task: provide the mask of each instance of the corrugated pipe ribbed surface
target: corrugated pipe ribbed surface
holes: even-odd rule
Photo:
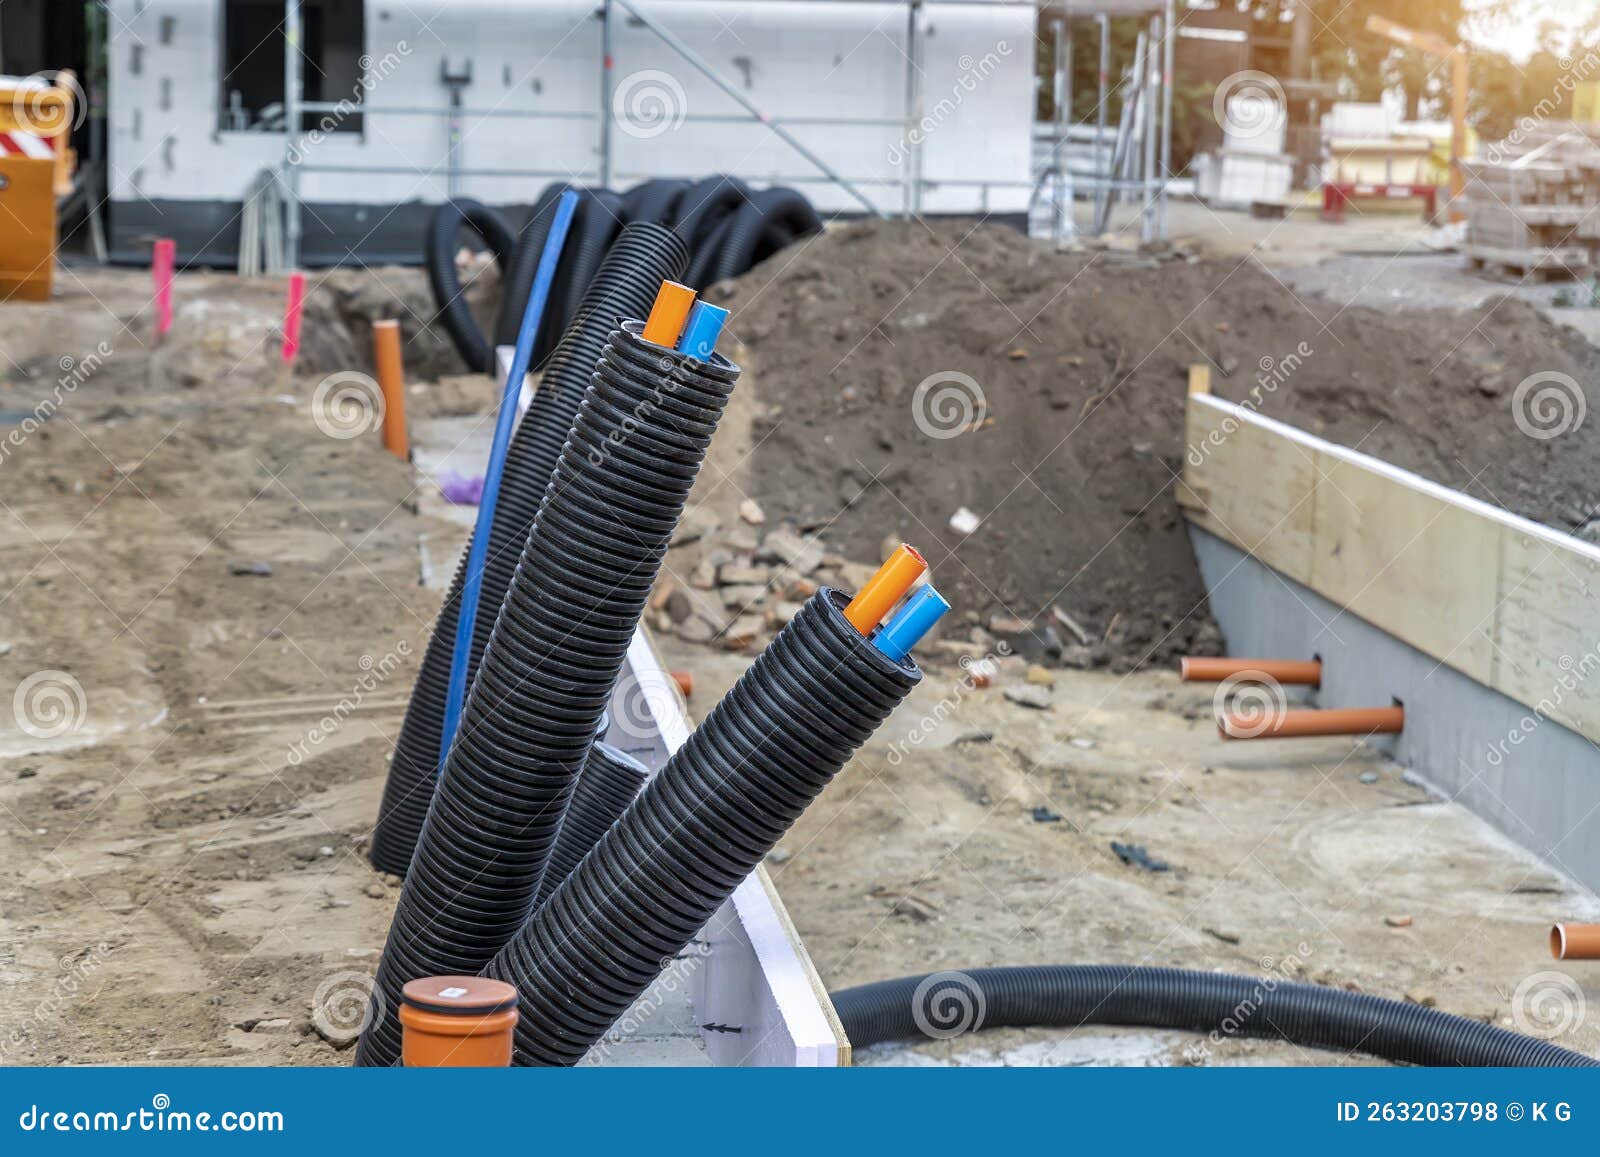
[[[1290,1041],[1303,1046],[1363,1053],[1394,1062],[1428,1066],[1595,1066],[1596,1060],[1541,1040],[1422,1006],[1316,985],[1181,969],[1122,966],[1036,966],[987,968],[937,973],[873,983],[830,994],[850,1041],[856,1049],[887,1041],[945,1038],[987,1027],[1077,1027],[1087,1024],[1163,1028]]]
[[[358,1046],[357,1064],[393,1065],[401,1053],[397,1010],[403,982],[420,976],[477,973],[529,916],[563,817],[668,543],[739,371],[723,357],[705,363],[642,341],[639,323],[629,322],[608,341],[516,568],[426,817],[378,971],[379,1011]]]
[[[665,226],[644,223],[629,225],[611,248],[584,297],[579,316],[551,356],[538,389],[508,448],[497,511],[491,531],[468,671],[469,684],[478,667],[517,562],[605,341],[625,317],[644,316],[663,280],[680,278],[688,260],[687,247]],[[436,621],[391,760],[391,764],[368,857],[376,869],[406,875],[437,779],[445,703],[467,557],[465,551]]]
[[[576,1063],[688,942],[921,678],[915,664],[890,661],[844,619],[845,595],[825,587],[808,601],[570,875],[484,970],[484,974],[516,984],[521,998],[514,1063],[527,1065],[570,1065]]]
[[[597,741],[591,749],[564,817],[535,901],[535,911],[572,871],[636,797],[649,777],[648,769],[633,757],[606,743]]]

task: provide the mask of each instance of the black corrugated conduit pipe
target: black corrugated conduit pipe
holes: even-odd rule
[[[822,221],[803,194],[781,186],[755,192],[734,177],[717,176],[694,182],[667,179],[647,181],[621,194],[602,189],[582,190],[583,200],[554,283],[533,361],[537,366],[571,322],[595,258],[622,224],[648,222],[674,227],[688,246],[694,260],[677,279],[699,290],[714,281],[735,277],[794,241],[822,230]],[[508,245],[502,262],[503,290],[494,328],[495,344],[513,345],[557,197],[567,186],[558,182],[542,191],[513,245]],[[444,312],[453,297],[444,291],[457,281],[453,263],[455,234],[461,221],[461,212],[446,205],[437,212],[429,233],[428,272],[448,330],[467,363],[477,370],[483,357],[492,360],[491,344],[464,306]],[[474,204],[473,218],[498,221],[497,236],[510,237],[510,230],[493,210]]]
[[[921,678],[914,663],[889,659],[845,619],[843,593],[825,587],[808,601],[568,877],[484,969],[485,974],[517,985],[521,1009],[514,1064],[568,1066],[577,1062],[689,941]]]
[[[586,190],[581,198],[573,230],[558,266],[541,331],[540,351],[552,350],[577,315],[584,292],[625,223],[621,214],[622,196],[611,190]],[[525,291],[519,298],[518,311],[525,309],[528,295]]]
[[[636,797],[649,777],[648,769],[633,757],[605,742],[597,741],[591,748],[551,852],[534,906],[536,910],[572,871]]]
[[[493,338],[495,347],[515,345],[526,305],[561,193],[570,187],[566,182],[558,182],[547,186],[540,194],[518,233],[513,253],[501,289],[501,300],[497,311]],[[541,351],[536,345],[529,372],[536,372],[541,363]],[[578,222],[575,218],[573,231],[569,231],[568,244],[573,240]]]
[[[543,496],[606,339],[625,318],[645,315],[663,280],[680,279],[689,257],[686,247],[668,227],[639,223],[625,228],[596,274],[575,321],[548,362],[541,385],[508,447],[496,516],[491,529],[468,673],[470,686]],[[446,695],[467,555],[464,551],[422,661],[392,759],[368,858],[378,870],[406,875],[437,779]]]
[[[687,284],[699,287],[736,277],[752,268],[799,238],[818,232],[821,226],[814,209],[805,197],[791,189],[774,188],[749,193],[746,200],[721,220],[708,242],[694,247],[694,257],[687,275]]]
[[[1316,985],[1181,969],[1117,965],[1002,967],[943,972],[872,983],[830,994],[853,1048],[893,1041],[951,1037],[986,1027],[1076,1028],[1087,1024],[1187,1030],[1201,1033],[1283,1040],[1303,1046],[1366,1054],[1396,1063],[1429,1066],[1597,1066],[1598,1061],[1539,1039],[1422,1006]]]
[[[425,820],[378,971],[375,1015],[358,1044],[357,1064],[393,1066],[400,1057],[399,1007],[402,984],[416,977],[478,973],[529,916],[562,821],[670,539],[739,371],[719,354],[706,363],[643,341],[641,323],[627,322],[607,342],[512,578]]]
[[[509,228],[499,213],[478,201],[468,198],[454,198],[442,203],[432,217],[426,236],[424,263],[441,321],[463,359],[473,371],[492,374],[494,367],[493,349],[472,314],[465,299],[455,262],[457,240],[462,227],[467,226],[480,237],[496,262],[503,281],[509,274],[516,242]]]

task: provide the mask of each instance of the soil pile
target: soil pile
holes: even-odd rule
[[[1562,529],[1582,531],[1600,498],[1600,424],[1589,422],[1549,440],[1528,435],[1530,399],[1516,389],[1529,374],[1564,375],[1587,407],[1600,407],[1600,355],[1575,334],[1518,302],[1492,302],[1478,309],[1383,313],[1297,298],[1254,262],[1183,260],[1131,263],[1045,251],[1009,229],[959,223],[862,222],[833,230],[712,292],[730,306],[756,405],[750,478],[753,495],[771,514],[817,530],[854,559],[875,560],[885,535],[901,535],[929,552],[942,586],[971,623],[999,615],[1046,622],[1057,606],[1104,644],[1113,666],[1127,667],[1214,645],[1214,634],[1172,489],[1184,460],[1185,377],[1190,363],[1211,363],[1215,393],[1239,402],[1256,392],[1261,411]],[[980,520],[971,534],[952,529],[952,516],[965,509]]]

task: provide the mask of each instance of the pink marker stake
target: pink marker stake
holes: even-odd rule
[[[168,238],[160,238],[155,241],[153,253],[152,272],[155,294],[156,318],[155,334],[158,345],[170,331],[173,323],[173,283],[175,271],[175,240]]]
[[[286,366],[295,362],[300,344],[302,315],[305,291],[305,279],[303,273],[296,272],[290,276],[283,329],[282,360]]]

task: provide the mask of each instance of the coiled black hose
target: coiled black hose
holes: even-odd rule
[[[557,268],[535,352],[535,364],[559,342],[564,332],[575,320],[585,292],[624,224],[620,215],[621,197],[607,190],[584,190],[581,195],[572,227]],[[529,296],[525,290],[515,302],[507,300],[519,322]]]
[[[561,824],[555,845],[551,852],[534,906],[536,910],[571,872],[639,793],[650,775],[644,765],[626,753],[606,743],[597,741],[592,746]]]
[[[670,539],[739,371],[724,357],[702,362],[643,341],[641,323],[628,322],[608,339],[509,585],[425,820],[379,967],[374,1017],[358,1045],[357,1064],[394,1065],[400,1056],[400,986],[419,976],[477,973],[530,915],[556,836]]]
[[[677,204],[673,225],[690,244],[696,256],[707,246],[720,223],[739,209],[749,198],[750,190],[744,182],[734,177],[719,174],[697,182],[683,192]]]
[[[826,587],[808,601],[568,877],[484,969],[485,974],[517,985],[522,1015],[516,1031],[515,1063],[531,1065],[575,1064],[690,940],[921,677],[914,663],[897,663],[876,650],[843,616],[844,594]]]
[[[739,276],[799,238],[819,232],[820,226],[815,210],[804,196],[788,188],[773,188],[752,193],[747,201],[729,216],[715,243],[702,248],[716,260],[703,271],[690,270],[689,276],[694,284],[709,284]]]
[[[516,242],[500,214],[478,201],[466,197],[444,201],[433,215],[426,237],[424,262],[441,321],[463,359],[473,371],[492,374],[494,367],[493,349],[472,314],[465,299],[455,263],[457,238],[463,225],[471,228],[483,241],[495,259],[504,281],[510,269]]]
[[[716,176],[701,181],[657,180],[645,182],[620,195],[605,189],[584,190],[567,248],[557,273],[533,357],[537,366],[570,324],[598,257],[623,224],[647,222],[673,227],[688,245],[693,259],[679,279],[696,288],[739,275],[793,241],[820,231],[823,223],[808,200],[795,190],[777,187],[755,192],[734,177]],[[554,183],[543,191],[502,264],[503,290],[494,328],[495,345],[514,343],[558,194],[568,186]],[[451,299],[446,290],[454,281],[453,238],[461,219],[459,210],[442,205],[430,230],[427,264],[442,313]],[[447,330],[470,366],[487,369],[493,353],[489,342],[463,307],[443,314]],[[495,213],[472,201],[474,219]],[[510,230],[500,221],[497,236],[510,237]],[[433,239],[442,232],[449,244],[435,245]]]
[[[986,1027],[1078,1027],[1086,1024],[1134,1026],[1286,1040],[1304,1046],[1363,1053],[1394,1062],[1430,1066],[1596,1066],[1596,1060],[1535,1038],[1418,1005],[1314,985],[1182,969],[1124,966],[1036,966],[987,968],[915,976],[863,985],[830,995],[852,1047],[927,1037],[948,1037]]]
[[[507,450],[495,520],[491,528],[468,672],[469,688],[495,624],[497,613],[606,339],[625,318],[645,315],[662,281],[681,277],[689,257],[686,247],[669,228],[643,223],[627,227],[601,263],[574,323],[549,360],[540,385]],[[429,641],[393,754],[369,854],[374,867],[401,876],[407,873],[437,778],[445,703],[467,556],[464,552]]]

